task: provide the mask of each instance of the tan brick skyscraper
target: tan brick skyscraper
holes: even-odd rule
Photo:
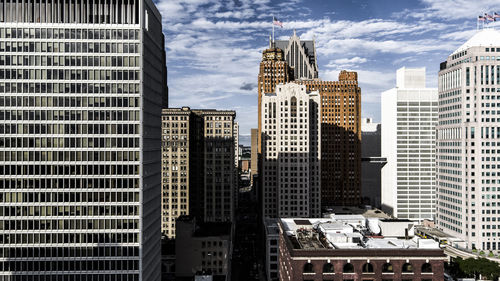
[[[361,175],[361,91],[358,85],[357,72],[349,72],[344,70],[340,72],[338,81],[305,80],[296,82],[305,85],[309,91],[319,90],[321,97],[321,145],[322,149],[321,156],[321,206],[360,205]]]
[[[258,153],[261,154],[261,135],[262,131],[261,124],[261,106],[263,93],[275,93],[275,85],[282,83],[282,84],[290,82],[293,78],[293,71],[284,59],[283,52],[281,49],[275,48],[271,47],[262,52],[263,54],[258,77]]]

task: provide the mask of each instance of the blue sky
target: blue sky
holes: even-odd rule
[[[323,80],[337,80],[338,72],[343,69],[357,71],[362,94],[362,117],[372,117],[376,121],[380,121],[380,93],[395,86],[395,71],[401,67],[427,67],[427,86],[436,88],[439,63],[475,33],[477,16],[487,12],[500,12],[500,1],[482,0],[405,0],[393,1],[371,0],[295,0],[283,1],[261,0],[154,0],[163,17],[163,27],[166,38],[169,96],[170,107],[188,106],[197,108],[235,109],[240,126],[241,139],[248,144],[250,128],[257,128],[257,75],[262,52],[267,46],[271,28],[272,14],[284,22],[284,27],[276,29],[276,38],[285,39],[292,35],[294,29],[302,39],[310,40],[315,37],[318,57],[319,77]]]

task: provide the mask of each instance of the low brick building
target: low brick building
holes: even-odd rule
[[[334,280],[338,281],[342,280],[405,281],[440,281],[444,279],[444,262],[446,258],[443,251],[438,245],[427,239],[404,237],[404,238],[376,236],[367,228],[354,226],[344,223],[332,222],[327,219],[280,219],[279,224],[280,237],[279,246],[279,268],[280,280],[289,281],[308,280],[315,281]]]

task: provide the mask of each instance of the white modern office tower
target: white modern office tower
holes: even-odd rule
[[[382,93],[381,104],[381,121],[382,125],[381,142],[381,156],[385,158],[387,162],[382,169],[382,195],[382,209],[398,218],[419,221],[426,219],[433,220],[435,215],[435,190],[436,186],[435,147],[435,131],[437,123],[438,107],[437,103],[438,97],[436,88],[426,88],[425,68],[403,68],[397,70],[396,88],[391,89]]]
[[[0,1],[0,280],[132,280],[137,281],[160,280],[160,161],[161,107],[166,104],[166,75],[161,17],[151,0],[90,0],[86,1],[62,0]]]
[[[297,215],[307,217],[318,217],[320,213],[320,157],[321,153],[320,138],[320,96],[317,91],[307,92],[305,86],[291,83],[277,85],[276,93],[264,95],[262,100],[263,144],[262,150],[263,200],[263,217],[296,217]]]
[[[439,123],[437,127],[437,226],[449,234],[465,239],[469,248],[497,251],[500,249],[500,86],[500,32],[493,29],[485,29],[478,32],[450,55],[440,66],[439,79]]]

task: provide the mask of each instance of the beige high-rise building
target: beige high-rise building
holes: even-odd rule
[[[259,141],[259,129],[255,128],[251,128],[251,159],[250,166],[251,164],[250,173],[250,179],[252,187],[254,187],[254,176],[258,174],[259,158],[259,149],[258,145]]]
[[[163,141],[162,152],[162,185],[163,189],[162,206],[162,231],[166,236],[171,238],[175,237],[175,220],[181,215],[191,215],[204,222],[233,221],[237,187],[235,161],[235,127],[235,111],[201,110],[192,110],[188,107],[181,108],[171,108],[163,110],[162,137]]]
[[[264,217],[292,217],[296,216],[315,217],[320,216],[321,202],[320,198],[321,166],[321,144],[320,140],[321,132],[321,99],[318,91],[308,92],[305,85],[299,85],[295,83],[289,83],[276,86],[276,93],[266,93],[262,98],[262,169],[260,174],[262,184],[263,212]]]
[[[192,116],[192,112],[187,108],[180,109],[164,109],[162,116],[162,231],[168,238],[175,238],[175,221],[179,215],[189,215],[189,193],[190,179],[188,174],[190,165],[190,133]]]
[[[233,128],[234,140],[234,149],[235,155],[234,159],[235,167],[238,168],[239,168],[238,150],[239,150],[239,126],[238,122],[234,122]]]

